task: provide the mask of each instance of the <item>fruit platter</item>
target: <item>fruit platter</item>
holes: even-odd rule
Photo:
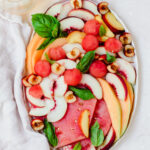
[[[66,150],[108,150],[118,143],[126,131],[132,118],[135,108],[137,96],[138,74],[138,69],[136,51],[131,34],[117,15],[111,9],[108,2],[102,1],[76,0],[71,0],[67,1],[62,1],[54,4],[42,13],[32,14],[32,20],[33,34],[28,44],[26,54],[26,59],[25,74],[22,80],[23,89],[30,119],[33,130],[42,134],[46,137],[51,149]]]

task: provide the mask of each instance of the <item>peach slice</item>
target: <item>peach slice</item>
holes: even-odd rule
[[[112,123],[112,127],[114,128],[116,135],[116,141],[120,138],[121,134],[121,130],[122,124],[121,126],[122,120],[122,112],[119,100],[117,98],[112,88],[106,80],[102,79],[98,78],[100,79],[98,79],[102,87],[103,92],[103,96],[104,100],[106,103],[111,119]]]
[[[71,1],[71,5],[74,9],[78,9],[82,7],[83,3],[83,1],[81,0],[71,0],[70,3]]]
[[[102,23],[106,31],[106,32],[105,36],[107,37],[111,37],[109,38],[116,36],[114,34],[105,23],[100,15],[96,15],[95,18],[99,23]],[[106,37],[105,40],[107,40]],[[105,41],[104,40],[104,42],[105,42]]]
[[[136,78],[136,73],[134,67],[128,62],[123,59],[119,58],[117,58],[115,62],[118,66],[118,71],[125,76],[125,77],[130,83],[135,84]]]
[[[113,144],[115,140],[116,135],[114,130],[115,129],[111,128],[103,143],[98,149],[99,150],[108,150]]]
[[[68,13],[74,8],[72,7],[70,2],[68,2],[64,4],[63,5],[61,9],[60,13],[57,18],[59,20],[61,20],[67,17]]]
[[[75,9],[71,10],[68,14],[68,16],[72,16],[77,17],[85,21],[91,20],[94,19],[94,14],[88,10],[84,9]],[[77,24],[76,23],[76,25],[77,25]]]
[[[90,88],[90,89],[93,93],[96,98],[100,100],[102,97],[102,90],[101,86],[97,80],[95,78],[88,74],[83,74],[82,77],[82,79],[80,83],[82,85],[84,85]]]
[[[124,28],[122,24],[120,23],[112,12],[109,12],[104,15],[102,17],[104,21],[111,30],[112,32],[117,33],[124,32],[125,29]]]
[[[127,87],[124,81],[119,75],[111,73],[107,73],[106,78],[106,79],[114,88],[117,95],[120,100],[125,101],[127,97],[127,92],[128,94],[127,89]]]
[[[97,10],[97,5],[91,1],[87,0],[84,0],[83,3],[83,8],[88,10],[92,12],[92,13],[96,15],[100,15],[98,11]]]
[[[60,2],[61,3],[56,3],[49,8],[48,9],[46,12],[46,14],[56,17],[60,14],[62,6],[64,5]]]
[[[73,61],[68,59],[62,59],[56,62],[62,65],[67,69],[72,69],[76,68],[76,62]]]
[[[84,26],[84,21],[81,19],[75,16],[71,16],[73,17],[67,17],[61,20],[60,22],[61,26],[61,30],[65,31],[78,30],[82,30]]]
[[[63,118],[67,110],[67,104],[64,98],[65,97],[56,97],[55,95],[54,99],[55,101],[55,105],[54,109],[53,109],[49,112],[47,116],[47,120],[50,122],[56,122]]]
[[[82,111],[79,118],[79,123],[78,121],[81,130],[86,137],[88,138],[89,136],[89,132],[90,118],[90,111],[89,110],[85,110],[83,111]]]
[[[86,34],[83,32],[78,31],[74,31],[70,33],[67,38],[67,42],[70,43],[80,43],[81,45],[83,38],[84,38]]]
[[[50,110],[54,108],[54,104],[55,104],[53,100],[51,100],[47,99],[46,101],[45,99],[46,106],[42,108],[31,108],[29,114],[31,116],[38,116],[36,117],[40,116],[44,116],[47,115],[50,111]]]

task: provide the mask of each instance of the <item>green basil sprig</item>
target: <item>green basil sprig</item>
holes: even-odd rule
[[[32,16],[32,24],[36,33],[42,37],[46,38],[53,37],[52,33],[54,29],[54,28],[56,25],[56,23],[58,27],[60,24],[58,20],[56,18],[49,15],[43,14],[35,14],[33,15]]]
[[[76,68],[79,69],[82,73],[86,73],[88,71],[91,64],[94,59],[95,55],[95,51],[91,51],[87,52],[77,65]]]
[[[91,127],[90,132],[91,137],[90,137],[92,144],[96,147],[100,146],[103,142],[104,140],[104,134],[102,130],[101,130],[98,122],[96,121],[94,125]]]
[[[81,142],[77,143],[74,147],[73,150],[81,150],[82,148],[81,144],[79,143]]]
[[[106,30],[102,24],[99,29],[99,34],[101,37],[105,35],[106,34]]]
[[[73,91],[75,95],[82,99],[83,100],[89,100],[93,98],[95,98],[91,91],[87,89],[83,89],[74,87],[73,86],[69,86],[69,90]]]
[[[58,141],[57,137],[55,133],[55,128],[52,123],[49,123],[45,118],[44,122],[45,128],[44,127],[44,132],[46,136],[47,137],[50,144],[55,147],[56,145],[57,147]]]
[[[35,14],[33,15],[32,16],[32,24],[36,33],[40,36],[44,38],[47,38],[40,46],[38,49],[38,50],[45,49],[47,45],[48,45],[53,42],[56,38],[60,37],[64,37],[68,34],[66,33],[62,31],[61,32],[60,26],[60,22],[54,17],[49,15],[43,14]]]
[[[106,56],[106,58],[107,62],[112,63],[116,60],[116,58],[108,53],[107,51],[106,53],[107,58]]]
[[[45,57],[46,59],[50,64],[54,64],[56,61],[50,59],[47,53],[45,53]]]

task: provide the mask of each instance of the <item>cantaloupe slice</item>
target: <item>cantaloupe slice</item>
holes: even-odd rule
[[[27,47],[26,58],[26,65],[27,73],[30,74],[34,72],[34,70],[32,66],[32,59],[34,58],[32,58],[35,51],[36,53],[37,49],[41,43],[44,43],[42,42],[46,39],[39,36],[39,35],[35,33],[35,34],[29,43]]]
[[[122,117],[122,113],[120,103],[114,92],[112,88],[106,80],[102,79],[98,79],[99,83],[100,82],[103,92],[103,98],[106,103],[111,119],[112,123],[112,125],[116,133],[116,141],[120,138],[121,134],[121,126],[122,120],[121,122]]]
[[[43,53],[41,59],[43,60],[47,59],[45,57],[45,53],[48,53],[49,49],[52,48],[65,45],[67,42],[66,38],[59,38],[57,39],[46,48]]]

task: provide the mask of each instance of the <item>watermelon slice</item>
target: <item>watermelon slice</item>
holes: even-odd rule
[[[65,116],[59,121],[52,124],[54,125],[56,130],[56,134],[58,138],[58,144],[57,148],[74,143],[81,140],[86,139],[86,137],[85,137],[80,129],[79,124],[78,126],[78,121],[80,114],[83,110],[88,109],[90,112],[90,121],[92,120],[93,114],[94,113],[97,101],[96,99],[92,99],[87,101],[84,101],[78,98],[77,97],[77,101],[75,103],[69,104],[68,105],[67,111]]]
[[[94,116],[92,122],[93,125],[97,119],[98,123],[99,121],[100,127],[103,131],[104,132],[104,136],[106,136],[109,131],[111,127],[111,119],[107,108],[106,104],[104,100],[101,100],[97,102],[95,111]]]

